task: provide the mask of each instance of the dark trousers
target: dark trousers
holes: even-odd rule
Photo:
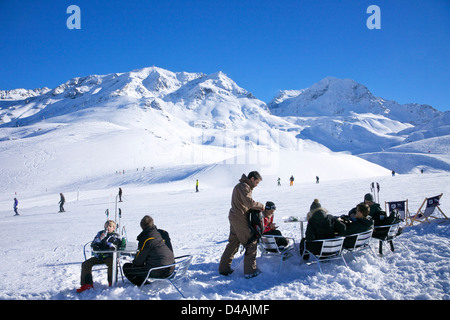
[[[286,246],[288,245],[288,241],[286,238],[282,237],[275,237],[275,240],[278,247],[282,246]],[[262,235],[271,235],[282,236],[282,235],[281,231],[277,230],[273,230],[266,232]]]
[[[150,268],[146,266],[136,266],[131,263],[125,263],[123,266],[123,270],[124,274],[129,281],[134,284],[138,286],[142,285],[142,284],[146,277]],[[166,278],[170,276],[174,270],[174,266],[171,267],[152,271],[150,275],[151,278]]]
[[[89,258],[91,259],[86,260],[82,263],[81,278],[81,285],[88,284],[93,284],[92,273],[92,267],[95,265],[104,264],[108,266],[108,283],[111,284],[112,282],[112,257],[104,258],[106,259],[101,260],[95,257]]]

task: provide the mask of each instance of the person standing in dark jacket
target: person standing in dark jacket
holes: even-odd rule
[[[337,217],[330,215],[326,209],[322,207],[318,199],[315,199],[311,205],[307,217],[308,222],[305,234],[305,238],[301,239],[300,250],[300,254],[302,254],[305,246],[305,241],[309,241],[327,239],[333,238],[336,236],[345,236],[346,227],[344,223]],[[317,243],[307,243],[307,249],[314,253],[320,253],[320,246],[316,246]],[[305,256],[306,259],[310,257]]]
[[[153,268],[175,263],[174,255],[164,241],[153,220],[150,216],[146,215],[141,220],[140,224],[143,231],[137,236],[139,250],[132,263],[126,263],[123,267],[123,272],[129,281],[136,285],[141,285],[145,279],[149,270]],[[156,270],[152,272],[151,277],[158,278],[164,278],[170,276],[174,270],[173,265],[172,267]]]

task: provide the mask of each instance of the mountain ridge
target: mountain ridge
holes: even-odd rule
[[[359,155],[366,160],[401,173],[415,170],[421,166],[423,157],[410,157],[408,164],[402,167],[401,154],[389,150],[403,144],[418,141],[430,144],[428,157],[434,157],[437,161],[428,161],[426,167],[435,170],[447,170],[450,160],[445,157],[450,130],[448,114],[426,109],[430,119],[419,124],[413,124],[392,117],[392,109],[388,113],[381,98],[374,97],[366,87],[351,80],[344,80],[328,77],[306,89],[283,92],[273,99],[277,104],[265,103],[238,85],[221,71],[212,74],[175,72],[156,67],[149,67],[126,72],[73,78],[55,88],[34,91],[4,94],[9,99],[0,99],[0,152],[6,164],[2,172],[11,177],[33,174],[63,175],[64,169],[52,169],[60,163],[70,164],[83,181],[94,174],[104,174],[123,167],[157,166],[169,163],[173,165],[230,162],[234,163],[251,162],[253,153],[258,156],[255,164],[283,150],[293,150],[298,157],[309,159],[303,166],[328,166],[332,168],[343,161],[336,152],[344,152],[346,161],[355,167],[364,168],[352,155]],[[307,101],[306,107],[317,105],[322,98],[324,102],[315,115],[278,115],[272,111],[282,107],[291,112],[294,107],[306,108],[292,102]],[[349,105],[333,110],[339,103],[339,99],[357,104],[354,109]],[[410,147],[414,153],[424,155],[423,148]],[[389,152],[390,162],[383,161],[383,152]],[[83,168],[85,162],[94,163],[92,168]],[[323,157],[328,161],[312,161],[314,157]],[[370,166],[369,172],[384,172]],[[307,176],[314,173],[310,170],[301,174]],[[396,113],[409,112],[404,107]],[[25,170],[15,165],[22,162]],[[39,174],[33,170],[42,170]]]

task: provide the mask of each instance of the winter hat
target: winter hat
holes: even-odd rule
[[[153,227],[154,225],[154,223],[153,218],[147,215],[143,217],[140,223],[140,225],[143,230],[147,228],[148,227]]]
[[[273,202],[269,201],[267,201],[265,205],[265,209],[270,210],[275,210],[276,208],[275,204]]]
[[[367,193],[364,197],[364,201],[369,201],[374,202],[374,199],[371,193]]]
[[[310,211],[313,211],[314,210],[322,207],[321,204],[320,204],[318,199],[314,199],[314,200],[310,207]]]

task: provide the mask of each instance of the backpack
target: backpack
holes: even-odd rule
[[[389,214],[389,215],[384,211],[378,211],[373,214],[372,217],[374,221],[374,225],[377,226],[385,225],[389,225],[397,223],[403,221],[396,210],[392,210]]]
[[[371,211],[370,215],[371,215],[374,222],[374,226],[388,225],[389,223],[386,218],[387,218],[387,215],[385,211],[380,210],[372,213]]]
[[[258,242],[262,235],[264,228],[263,217],[261,211],[252,209],[251,208],[248,212],[248,225],[252,235],[249,240],[247,244],[248,244],[256,240],[257,240]]]
[[[170,237],[168,232],[162,229],[157,229],[157,230],[161,235],[165,243],[169,248],[173,253],[173,249],[171,243]]]

